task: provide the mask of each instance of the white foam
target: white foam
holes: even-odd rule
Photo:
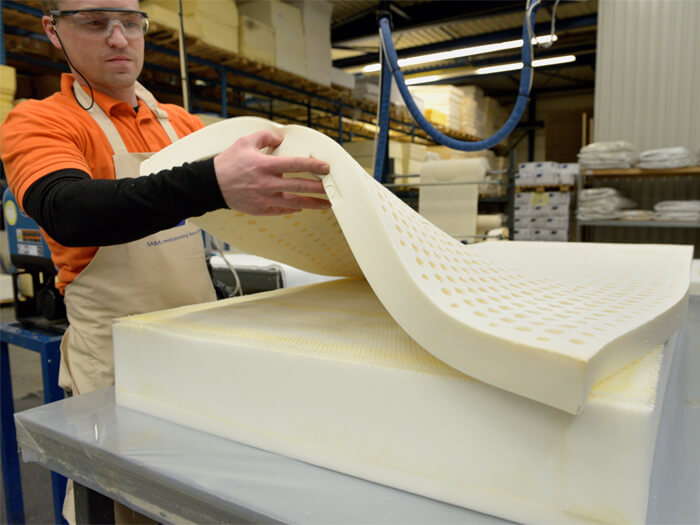
[[[521,522],[645,522],[652,457],[670,357],[660,346],[593,389],[578,417],[477,381],[444,364],[416,344],[383,308],[364,280],[343,280],[126,318],[114,325],[116,357],[116,398],[118,404],[284,455],[433,498]]]
[[[246,252],[271,258],[314,273],[345,276],[364,276],[393,318],[417,342],[444,362],[487,383],[572,413],[579,413],[593,384],[646,354],[655,346],[664,342],[679,326],[686,312],[692,247],[663,245],[618,245],[559,243],[493,243],[465,246],[431,224],[367,174],[338,143],[316,131],[298,126],[281,126],[260,118],[242,117],[215,123],[160,151],[142,164],[143,174],[219,153],[238,138],[265,129],[285,138],[272,154],[282,156],[312,156],[330,163],[331,171],[323,180],[333,212],[307,210],[287,217],[254,217],[224,209],[194,220],[204,229]]]

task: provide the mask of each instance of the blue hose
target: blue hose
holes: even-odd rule
[[[403,74],[398,65],[398,58],[392,41],[390,27],[388,18],[384,17],[380,19],[380,32],[387,60],[396,81],[399,90],[410,113],[421,128],[437,143],[460,151],[477,151],[487,149],[496,145],[509,135],[519,122],[526,108],[531,84],[532,66],[531,46],[527,44],[531,37],[529,32],[527,14],[523,26],[523,41],[522,56],[523,68],[521,73],[520,84],[517,100],[511,114],[505,124],[492,137],[479,141],[471,142],[461,141],[448,136],[437,130],[423,115],[415,103],[406,85]],[[540,3],[533,7],[531,15],[532,27],[534,22]],[[383,126],[380,122],[380,136],[382,135],[381,130],[388,132],[388,126]],[[387,106],[387,116],[389,103],[382,98],[381,104]],[[377,178],[377,172],[375,168],[375,178]]]
[[[391,76],[386,58],[380,53],[382,60],[379,113],[378,122],[379,130],[376,147],[374,169],[374,179],[383,183],[385,168],[384,164],[387,157],[386,153],[388,145],[388,135],[390,111],[390,103],[392,76]]]

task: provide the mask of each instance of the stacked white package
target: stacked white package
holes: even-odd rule
[[[528,241],[532,240],[532,231],[529,229],[522,229],[514,227],[511,237],[513,240],[520,241]]]
[[[540,217],[526,216],[515,216],[513,220],[516,229],[534,229],[540,227],[540,223],[539,221]],[[544,217],[540,219],[546,220]]]
[[[700,222],[700,200],[679,200],[677,201],[662,201],[654,205],[654,220],[667,221]]]
[[[558,167],[558,180],[557,184],[566,185],[574,185],[576,177],[580,172],[578,163],[560,163]]]
[[[636,207],[637,203],[621,195],[617,189],[607,187],[582,189],[579,193],[579,200],[577,212],[577,218],[580,220],[603,220],[620,219],[623,215],[623,210]]]
[[[569,239],[569,223],[571,194],[567,192],[551,191],[553,192],[521,192],[515,194],[514,217],[514,226],[517,231],[516,240],[565,241]]]
[[[694,156],[686,147],[670,147],[648,150],[644,151],[639,155],[639,159],[636,166],[642,169],[670,169],[690,166],[694,164]]]
[[[492,97],[485,96],[483,99],[483,130],[482,132],[484,137],[489,137],[495,134],[502,126],[508,118],[508,112],[498,101],[498,100]]]
[[[571,203],[571,197],[572,193],[564,191],[553,191],[551,192],[547,192],[547,200],[549,204],[553,205],[564,206],[568,207]]]
[[[353,74],[347,73],[342,69],[333,67],[331,70],[331,79],[332,85],[338,86],[352,90],[356,89],[355,88],[356,82],[356,78]]]
[[[568,231],[569,227],[569,216],[550,216],[545,218],[544,218],[543,222],[537,225],[542,229],[562,231],[565,237]]]
[[[518,171],[515,176],[515,186],[533,186],[535,181],[536,173],[535,164],[537,163],[531,162],[527,162],[525,163],[520,163],[518,167]]]
[[[459,130],[461,125],[462,115],[462,107],[464,95],[460,89],[450,85],[442,86],[410,86],[410,92],[423,100],[426,109],[430,108],[438,111],[446,115],[446,126],[452,129]]]
[[[634,209],[629,210],[622,210],[620,220],[637,221],[649,221],[654,220],[654,210]]]
[[[264,2],[248,1],[239,3],[239,13],[273,27],[275,32],[275,63],[278,68],[292,73],[302,77],[306,76],[306,52],[302,37],[304,33],[304,26],[301,11],[297,7],[278,0],[268,0]]]
[[[592,169],[627,169],[632,167],[637,161],[637,154],[635,146],[625,141],[593,142],[585,146],[579,152],[578,157],[581,170]]]
[[[549,186],[559,184],[559,164],[555,162],[548,161],[544,162],[528,162],[519,164],[519,171],[516,177],[516,186]]]
[[[541,228],[533,231],[532,236],[532,240],[537,241],[542,241],[546,242],[551,241],[559,241],[561,242],[568,241],[568,229],[555,229]]]
[[[478,137],[485,137],[483,129],[483,101],[484,95],[483,91],[479,86],[463,86],[459,87],[464,96],[462,103],[461,114],[461,131]]]
[[[353,92],[353,97],[358,100],[368,100],[376,103],[379,95],[379,87],[377,79],[375,79],[368,77],[357,77],[355,81],[355,88]]]

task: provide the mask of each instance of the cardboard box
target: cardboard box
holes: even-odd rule
[[[241,15],[239,19],[239,51],[240,55],[255,61],[272,66],[276,66],[275,59],[275,32],[272,26],[254,19],[246,15]]]
[[[284,3],[278,0],[270,0],[268,1],[250,1],[239,4],[239,14],[248,16],[258,21],[273,27],[275,32],[275,63],[278,68],[303,77],[306,76],[306,68],[304,34],[304,30],[301,12],[297,7]]]
[[[13,100],[16,92],[17,85],[15,68],[5,65],[0,65],[0,97],[7,97],[11,100]]]
[[[170,2],[155,0],[146,0],[140,4],[140,8],[147,13],[152,26],[156,29],[159,26],[177,32],[179,31],[180,21],[175,2],[169,1]],[[196,19],[190,18],[185,10],[183,17],[184,31],[186,35],[199,38],[201,34],[201,29]],[[192,11],[189,16],[195,15]]]
[[[228,18],[215,16],[210,10],[185,9],[183,4],[183,28],[186,35],[200,40],[204,43],[231,53],[238,53],[238,15],[232,16],[232,10],[228,10]],[[153,24],[175,31],[179,31],[180,21],[176,3],[157,0],[147,0],[139,5],[148,15]],[[222,7],[228,3],[223,0],[211,0],[211,3]],[[186,4],[191,7],[193,3]]]
[[[196,16],[202,14],[216,19],[221,23],[233,26],[238,26],[238,11],[235,0],[182,0],[183,17],[192,16]],[[140,4],[143,9],[147,12],[143,4],[155,4],[174,13],[179,15],[179,2],[176,0],[149,0]]]
[[[366,77],[356,78],[355,88],[353,94],[353,98],[360,100],[364,99],[373,102],[377,102],[379,95],[379,88],[376,77],[375,79]]]
[[[305,42],[305,59],[307,72],[306,77],[315,82],[325,85],[330,86],[332,81],[331,36],[330,27],[331,29],[332,4],[324,0],[297,0],[289,3],[300,9],[303,26]]]
[[[349,89],[354,90],[356,83],[356,77],[352,74],[347,73],[342,69],[333,67],[331,70],[331,84],[339,86]]]
[[[239,53],[238,31],[238,27],[225,23],[206,15],[200,13],[192,17],[186,17],[199,25],[200,33],[199,37],[201,41],[209,45],[231,53]]]
[[[442,125],[446,125],[447,121],[447,115],[440,111],[434,109],[428,108],[430,109],[426,109],[425,114],[426,119],[435,124]]]

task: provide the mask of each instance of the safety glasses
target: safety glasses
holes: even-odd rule
[[[130,39],[141,37],[147,33],[149,25],[148,15],[144,12],[135,10],[116,8],[102,8],[97,9],[55,10],[48,11],[55,25],[55,17],[62,17],[73,27],[82,33],[98,38],[110,36],[117,25],[125,37]]]

